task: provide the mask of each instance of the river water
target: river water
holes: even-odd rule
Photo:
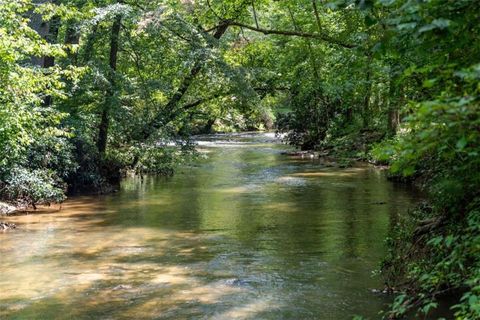
[[[20,229],[0,233],[0,319],[348,319],[357,314],[376,320],[390,298],[371,291],[382,286],[381,280],[373,274],[385,252],[384,240],[391,221],[408,210],[415,201],[415,195],[406,187],[388,182],[381,171],[366,166],[344,169],[327,167],[318,160],[295,158],[281,154],[288,147],[275,142],[271,134],[210,135],[199,140],[204,157],[193,165],[183,168],[172,178],[127,179],[118,193],[106,196],[72,198],[63,205],[61,210],[7,218],[8,222],[16,223]]]

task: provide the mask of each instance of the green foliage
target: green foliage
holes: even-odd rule
[[[83,192],[92,193],[105,193],[113,191],[114,187],[110,182],[118,181],[120,172],[116,172],[119,167],[118,163],[115,161],[104,161],[99,155],[94,145],[90,142],[85,140],[80,136],[75,136],[70,142],[73,147],[73,156],[77,165],[77,170],[72,174],[68,175],[65,179],[69,187],[69,191],[73,193]],[[107,168],[106,172],[104,172],[103,168]],[[112,181],[108,181],[110,177]]]
[[[270,129],[275,118],[278,132],[284,133],[288,142],[304,149],[322,149],[348,159],[364,159],[372,146],[371,154],[377,161],[391,165],[392,175],[424,182],[431,206],[418,209],[397,223],[388,242],[390,252],[383,269],[390,287],[407,280],[392,307],[391,315],[400,315],[414,309],[427,314],[437,306],[439,293],[462,291],[455,310],[459,319],[472,319],[478,316],[479,274],[478,225],[480,174],[480,38],[480,2],[476,0],[436,1],[384,0],[368,1],[346,0],[320,2],[309,0],[268,1],[239,1],[121,1],[62,0],[34,6],[30,0],[0,1],[0,184],[2,197],[32,205],[62,201],[67,184],[70,191],[112,191],[128,169],[141,173],[172,174],[176,166],[195,155],[187,136],[195,132]],[[34,62],[39,59],[50,64]]]
[[[51,170],[57,174],[59,178],[65,179],[76,172],[78,166],[74,157],[74,148],[69,138],[56,136],[49,137],[49,136],[45,134],[34,141],[32,143],[28,148],[26,161],[23,165],[32,168],[41,168]]]
[[[49,203],[63,200],[65,187],[59,178],[75,170],[75,164],[71,156],[71,149],[67,141],[69,135],[65,129],[58,126],[66,115],[51,107],[42,105],[46,95],[60,99],[64,97],[62,77],[71,79],[74,73],[72,69],[51,68],[47,71],[24,63],[33,56],[52,56],[61,57],[65,54],[61,47],[49,44],[30,28],[27,20],[22,17],[31,8],[28,1],[17,2],[0,2],[0,153],[0,183],[2,187],[1,196],[12,201],[17,201],[34,206],[40,203]]]
[[[411,48],[416,54],[401,76],[404,81],[413,81],[417,84],[408,89],[412,98],[407,108],[408,114],[397,137],[376,147],[372,153],[377,160],[391,162],[391,172],[396,175],[420,179],[428,192],[431,209],[421,208],[398,223],[389,242],[391,251],[384,264],[384,273],[392,286],[397,286],[404,281],[404,286],[400,288],[406,292],[395,301],[390,315],[399,316],[412,309],[425,315],[437,307],[439,298],[446,294],[458,296],[457,304],[452,307],[457,319],[474,319],[479,317],[477,296],[480,267],[479,198],[478,191],[480,187],[480,161],[478,155],[480,148],[480,92],[478,31],[479,5],[477,1],[405,3],[395,21],[397,32],[389,41],[397,43],[399,53]]]
[[[0,196],[4,199],[25,206],[31,206],[35,209],[37,204],[46,204],[62,202],[65,198],[65,186],[63,182],[57,178],[55,173],[50,170],[43,170],[41,169],[31,170],[19,167],[13,167],[10,171],[4,182],[1,183]]]
[[[146,146],[143,150],[139,150],[141,155],[138,163],[135,168],[138,173],[145,174],[151,174],[172,175],[179,166],[195,158],[194,146],[187,143],[180,146],[180,148],[172,146]]]
[[[476,199],[463,209],[465,217],[460,217],[456,214],[451,212],[452,217],[444,218],[438,210],[445,210],[445,207],[421,207],[398,221],[395,226],[388,241],[390,251],[383,264],[382,269],[387,285],[406,292],[397,297],[388,316],[400,317],[412,309],[420,314],[427,314],[438,306],[438,299],[448,294],[452,295],[458,299],[456,303],[452,305],[452,309],[458,319],[475,319],[479,317],[478,302],[475,298],[478,294],[478,288],[480,264],[479,254],[480,243],[479,228],[480,216],[478,208],[480,200]]]

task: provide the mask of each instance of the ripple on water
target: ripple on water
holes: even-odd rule
[[[369,289],[381,286],[381,281],[370,276],[383,255],[383,242],[391,216],[401,214],[414,200],[409,190],[396,187],[378,175],[364,168],[343,169],[327,168],[317,161],[292,159],[279,153],[286,147],[276,143],[274,134],[226,134],[197,137],[200,146],[209,150],[208,157],[171,178],[127,179],[121,192],[106,196],[73,198],[64,205],[62,211],[8,218],[19,227],[18,232],[0,235],[0,318],[11,319],[311,319],[349,319],[354,313],[375,319],[387,300],[383,296],[372,294]]]

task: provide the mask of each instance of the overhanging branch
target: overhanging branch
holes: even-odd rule
[[[296,31],[288,30],[282,30],[266,29],[248,25],[243,23],[231,20],[222,21],[222,25],[234,26],[241,27],[247,29],[267,35],[273,34],[275,35],[292,36],[306,38],[316,39],[331,43],[342,47],[351,49],[356,47],[359,45],[344,42],[340,40],[324,34],[316,33],[311,33],[295,30]],[[205,31],[212,31],[218,28],[220,26],[217,26]]]

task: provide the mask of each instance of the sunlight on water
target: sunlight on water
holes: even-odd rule
[[[406,187],[388,183],[381,173],[367,166],[346,169],[326,168],[319,160],[296,159],[280,154],[287,147],[276,143],[274,134],[234,134],[198,137],[200,146],[207,151],[198,165],[184,168],[172,178],[126,179],[120,193],[106,196],[72,198],[61,207],[44,208],[38,213],[7,218],[20,227],[16,230],[0,233],[0,319],[309,319],[347,319],[356,313],[375,318],[390,298],[372,293],[370,289],[382,287],[380,279],[370,276],[384,253],[383,241],[390,224],[416,200]]]

